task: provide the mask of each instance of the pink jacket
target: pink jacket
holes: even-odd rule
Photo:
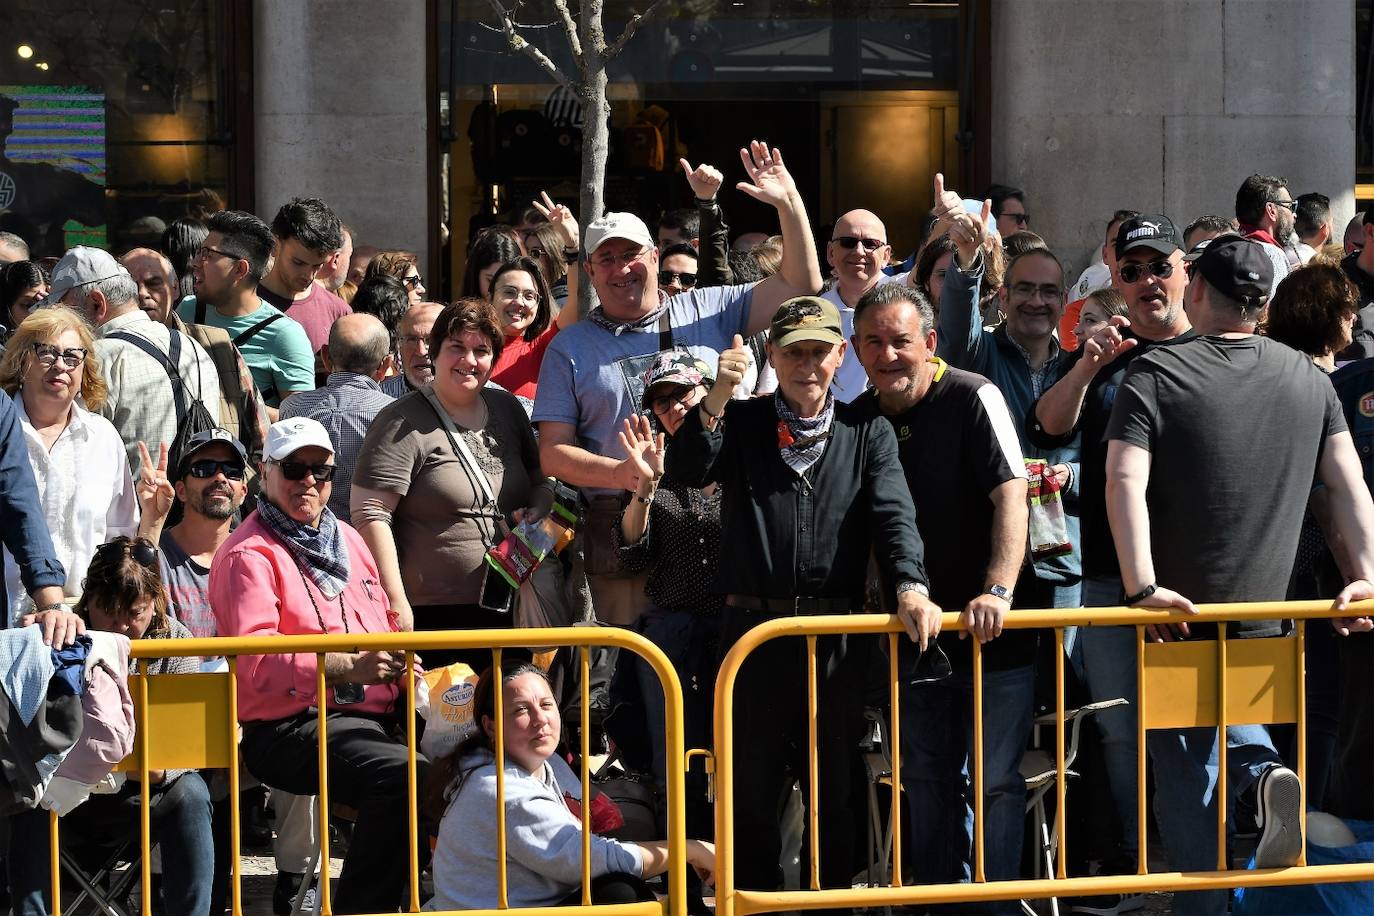
[[[87,685],[82,697],[83,717],[82,735],[66,756],[55,774],[82,784],[93,785],[109,774],[117,764],[132,752],[136,728],[133,703],[127,683],[130,642],[125,636],[117,634],[93,634],[91,638],[103,640],[102,662],[91,666],[87,673]]]
[[[209,597],[220,636],[254,636],[318,634],[322,632],[345,633],[344,613],[349,633],[395,631],[373,556],[359,534],[350,525],[340,522],[350,561],[350,577],[340,600],[326,598],[307,574],[303,574],[287,549],[253,512],[217,551],[209,576]],[[238,669],[238,713],[240,722],[269,721],[289,717],[316,705],[316,657],[314,653],[240,657]],[[353,712],[381,713],[391,711],[399,691],[396,684],[366,686],[364,701],[339,707],[328,697],[328,708]]]

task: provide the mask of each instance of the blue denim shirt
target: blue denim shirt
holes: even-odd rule
[[[1042,458],[1050,464],[1067,464],[1070,469],[1070,483],[1064,494],[1068,537],[1074,548],[1071,554],[1036,562],[1035,576],[1045,582],[1074,583],[1081,577],[1081,549],[1077,502],[1080,440],[1077,436],[1066,446],[1052,450],[1039,449],[1027,440],[1023,421],[1035,400],[1032,373],[1023,349],[1008,336],[1004,326],[991,331],[984,329],[978,305],[984,268],[981,255],[967,272],[959,268],[956,256],[946,273],[940,303],[937,354],[951,365],[983,375],[1000,390],[1017,425],[1023,453],[1027,458]],[[1067,367],[1069,354],[1061,350],[1045,366],[1042,390],[1047,389],[1060,379]]]
[[[24,438],[13,400],[6,394],[0,391],[0,540],[16,562],[25,588],[30,592],[46,586],[64,586],[67,573],[56,556],[46,524]],[[4,582],[0,577],[0,607],[9,607]],[[0,627],[9,626],[13,621],[3,620]]]

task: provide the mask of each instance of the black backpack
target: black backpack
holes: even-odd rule
[[[169,328],[170,337],[169,354],[163,354],[149,339],[124,331],[117,331],[107,335],[107,339],[116,339],[131,343],[159,362],[169,377],[173,392],[177,423],[177,430],[169,446],[168,465],[171,476],[175,474],[180,465],[181,456],[189,439],[200,432],[215,428],[216,424],[200,397],[192,397],[178,369],[181,346],[181,335],[177,330]],[[203,394],[203,383],[197,386],[199,393]],[[200,383],[199,365],[197,361],[197,378]],[[151,450],[155,443],[147,443]]]

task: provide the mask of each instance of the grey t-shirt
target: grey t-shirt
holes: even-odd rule
[[[1302,519],[1327,438],[1348,429],[1333,386],[1308,357],[1274,341],[1255,336],[1236,339],[1206,336],[1175,346],[1157,348],[1134,361],[1117,394],[1106,435],[1146,449],[1152,454],[1147,493],[1156,581],[1196,602],[1272,601],[1285,599],[1297,548]],[[1235,625],[1236,636],[1270,636],[1282,631],[1277,620]]]
[[[639,412],[643,389],[643,376],[660,350],[660,333],[655,325],[614,333],[591,321],[581,321],[554,336],[542,363],[532,420],[575,424],[579,446],[594,454],[610,457],[623,457],[617,438],[624,420]],[[733,334],[745,335],[753,284],[695,289],[668,299],[672,345],[692,352],[714,369],[721,352],[729,347]],[[752,388],[753,376],[743,381]]]

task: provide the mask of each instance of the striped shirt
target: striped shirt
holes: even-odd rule
[[[346,371],[336,371],[329,375],[324,388],[293,394],[282,404],[279,419],[306,416],[319,421],[328,432],[335,451],[336,470],[328,506],[341,521],[351,522],[349,504],[353,474],[364,439],[373,420],[381,409],[393,402],[394,398],[383,392],[379,384],[370,377]]]

